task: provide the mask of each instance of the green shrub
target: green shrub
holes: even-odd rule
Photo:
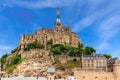
[[[36,42],[28,44],[27,47],[24,48],[24,51],[29,51],[31,49],[40,48],[38,49],[43,49],[44,47],[44,45],[37,41]]]
[[[13,57],[11,61],[11,65],[15,65],[21,62],[22,58],[21,60],[21,55],[17,55]]]
[[[51,51],[52,52],[55,54],[62,54],[61,50],[60,50],[56,48],[52,48]]]
[[[53,39],[51,39],[47,41],[47,45],[52,45],[53,43]]]
[[[6,69],[8,73],[12,73],[14,69],[15,69],[17,64],[19,64],[22,60],[21,55],[15,55],[17,56],[13,56],[13,57],[10,64],[8,65],[7,65]]]
[[[65,71],[65,67],[61,67],[60,70]]]
[[[34,43],[30,43],[30,45],[29,43],[25,49],[24,47],[24,51],[29,51],[30,49],[34,49],[36,45]]]
[[[7,58],[8,56],[7,52],[6,54],[3,55],[2,58]]]
[[[2,58],[0,59],[2,64],[6,62],[6,58]]]
[[[7,52],[6,54],[4,54],[0,60],[1,64],[1,69],[3,69],[3,65],[5,64],[6,60],[6,59],[8,56]]]
[[[54,48],[59,48],[63,46],[62,44],[55,44],[51,47]]]
[[[13,71],[16,67],[15,65],[11,65],[6,68],[6,69],[8,73],[12,73]]]

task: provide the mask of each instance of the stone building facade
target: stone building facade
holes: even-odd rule
[[[84,55],[82,58],[82,68],[93,69],[99,68],[100,69],[104,69],[104,71],[107,67],[107,61],[105,57],[101,54],[94,54],[92,55]]]
[[[113,71],[113,65],[119,63],[119,59],[116,57],[117,58],[112,58],[107,61],[107,65],[108,71]]]
[[[41,29],[43,30],[37,30],[36,29],[35,34],[23,34],[21,37],[18,47],[20,50],[26,47],[28,44],[33,42],[37,40],[38,41],[39,41],[45,45],[46,45],[46,42],[51,39],[53,40],[53,44],[65,44],[75,47],[79,46],[78,45],[79,40],[78,39],[78,35],[76,33],[72,32],[69,26],[63,26],[60,19],[60,12],[58,8],[57,11],[57,16],[56,21],[54,25],[54,29],[46,28]]]
[[[95,69],[91,68],[78,68],[74,70],[74,75],[77,79],[78,80],[120,80],[120,75],[119,77],[120,71],[120,62],[118,58],[117,59],[113,59],[111,60],[115,60],[111,62],[116,62],[112,64],[112,68],[113,70],[112,71],[100,69],[101,68],[95,68],[97,69],[93,68]]]

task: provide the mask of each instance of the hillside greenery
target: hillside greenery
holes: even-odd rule
[[[44,47],[44,45],[39,41],[35,41],[35,42],[28,44],[27,47],[24,48],[24,51],[29,51],[30,49],[34,49],[38,48],[39,49],[43,49]]]
[[[3,66],[6,62],[8,56],[7,52],[6,54],[4,54],[0,60],[1,64],[1,69],[3,69]]]
[[[8,73],[12,73],[13,71],[20,62],[22,62],[22,60],[21,55],[16,55],[12,57],[10,64],[7,65],[6,70]]]
[[[53,40],[51,39],[47,41],[46,46],[47,50],[48,50],[54,54],[55,55],[59,55],[63,54],[71,56],[81,57],[83,55],[90,55],[96,52],[94,48],[87,46],[84,48],[82,43],[81,45],[79,42],[78,47],[74,47],[70,46],[65,43],[66,44],[53,44]],[[24,48],[24,51],[29,51],[31,49],[36,49],[36,48],[40,49],[44,49],[45,46],[39,41],[36,40],[36,41],[27,45],[28,46]],[[15,50],[11,51],[14,52],[14,51]]]
[[[5,70],[9,73],[12,73],[13,71],[16,67],[22,60],[21,55],[14,55],[10,58],[7,57],[10,56],[6,53],[7,54],[4,54],[0,60],[1,62],[1,70]],[[2,66],[7,65],[4,67]],[[6,64],[7,63],[9,64]]]
[[[113,57],[109,54],[103,54],[103,56],[107,59],[109,59]]]

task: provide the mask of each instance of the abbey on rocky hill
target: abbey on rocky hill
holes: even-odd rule
[[[41,30],[37,30],[36,29],[35,34],[23,34],[21,37],[18,47],[20,50],[24,49],[27,45],[36,41],[36,40],[41,42],[42,44],[46,45],[46,42],[51,39],[53,40],[53,44],[65,44],[75,47],[77,47],[79,42],[81,43],[78,38],[78,35],[75,33],[71,31],[70,27],[66,26],[63,26],[60,19],[60,12],[58,7],[57,9],[57,14],[56,21],[54,25],[54,28],[52,29],[48,28],[44,28]]]

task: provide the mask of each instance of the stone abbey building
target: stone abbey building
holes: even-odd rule
[[[20,40],[19,44],[18,48],[19,46],[19,49],[21,49],[25,48],[28,44],[33,42],[37,40],[38,42],[39,40],[42,44],[46,45],[46,42],[51,39],[53,39],[53,44],[65,44],[75,47],[79,46],[78,45],[79,40],[78,39],[78,35],[75,33],[71,31],[70,27],[66,26],[63,26],[60,19],[60,12],[58,7],[57,12],[57,14],[56,21],[54,25],[54,28],[52,29],[48,28],[44,28],[41,30],[37,30],[36,29],[35,34],[23,34]]]

